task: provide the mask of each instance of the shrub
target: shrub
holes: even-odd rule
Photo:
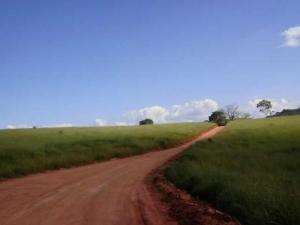
[[[220,118],[224,118],[223,117],[225,118],[226,116],[224,112],[222,111],[214,111],[209,117],[209,121],[212,122],[218,122],[216,121]]]
[[[149,119],[145,119],[141,121],[140,120],[139,125],[147,125],[155,123],[152,121],[154,120]]]
[[[210,122],[214,122],[219,126],[225,126],[227,123],[227,121],[225,113],[222,111],[216,111],[212,113],[210,117],[209,115],[209,120]]]

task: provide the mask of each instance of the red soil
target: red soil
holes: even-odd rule
[[[173,225],[178,224],[168,213],[169,208],[160,199],[157,192],[148,185],[146,177],[154,170],[160,167],[169,160],[184,150],[196,141],[213,136],[223,128],[217,127],[199,136],[194,140],[178,147],[167,150],[151,152],[146,154],[122,159],[117,159],[105,162],[75,168],[58,170],[0,182],[0,225],[91,225],[95,224],[99,225],[137,225],[144,224],[167,225]]]

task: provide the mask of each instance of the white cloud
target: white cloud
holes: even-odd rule
[[[209,99],[205,99],[203,100],[199,100],[189,101],[182,104],[172,106],[168,109],[161,106],[156,106],[148,107],[136,110],[128,111],[130,112],[125,113],[125,118],[129,121],[135,123],[143,119],[148,118],[154,120],[155,123],[178,122],[183,122],[202,121],[208,118],[211,113],[219,108],[218,104],[216,101]]]
[[[295,102],[291,102],[283,98],[282,99],[275,101],[272,102],[273,110],[277,112],[280,111],[282,111],[284,109],[290,109],[297,108],[297,104]]]
[[[288,47],[300,47],[300,26],[294,26],[296,27],[291,27],[286,30],[283,33],[282,31],[282,35],[284,38],[284,42],[283,46]]]
[[[73,124],[69,123],[62,123],[60,124],[46,125],[39,127],[42,128],[56,128],[69,127],[73,127]],[[27,124],[23,124],[13,125],[11,124],[6,126],[7,129],[24,129],[33,128],[33,126],[25,125]]]
[[[183,121],[201,121],[207,119],[210,114],[214,111],[216,111],[219,107],[218,103],[215,101],[210,99],[206,99],[204,100],[198,100],[186,102],[180,105],[173,105],[171,108],[169,115],[169,120],[178,122]]]
[[[10,124],[11,125],[7,125],[6,128],[9,129],[24,129],[31,128],[31,126],[23,124],[14,125]]]
[[[282,99],[266,99],[272,102],[272,111],[279,112],[283,110],[284,109],[293,109],[299,107],[300,105],[299,103],[286,100],[285,98],[280,98]],[[259,98],[260,99],[254,99],[249,101],[248,103],[248,107],[246,107],[246,111],[248,111],[254,115],[254,116],[259,117],[263,115],[262,113],[259,113],[256,107],[259,101],[263,100]]]
[[[139,121],[140,120],[147,118],[151,119],[158,123],[161,123],[166,122],[166,118],[169,114],[168,110],[166,108],[159,106],[151,106],[153,107],[148,107],[137,110],[132,110],[126,113],[125,113],[124,117],[129,121],[135,123]]]
[[[47,125],[42,127],[49,128],[58,128],[69,127],[73,127],[73,124],[71,123],[59,123],[61,124]]]
[[[99,118],[95,120],[96,125],[99,126],[108,126],[109,125],[106,120],[104,120]]]
[[[126,122],[117,122],[113,123],[115,126],[129,126],[130,124]]]
[[[107,121],[103,119],[98,118],[98,119],[95,120],[96,127],[97,126],[128,126],[133,124],[130,124],[124,121],[110,122]]]

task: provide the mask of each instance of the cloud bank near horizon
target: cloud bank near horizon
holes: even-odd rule
[[[10,124],[6,126],[6,129],[26,129],[33,128],[33,125],[23,124]],[[38,128],[60,128],[65,127],[63,128],[69,127],[73,127],[73,124],[71,123],[60,123],[58,124],[57,124],[41,126]]]
[[[154,122],[158,123],[181,122],[189,122],[202,121],[206,119],[214,111],[219,110],[219,104],[215,100],[209,99],[202,100],[195,100],[186,102],[182,104],[174,105],[168,108],[161,106],[157,106],[147,107],[127,112],[124,115],[125,120],[131,123],[136,123],[141,120],[147,118],[154,120]]]
[[[200,122],[208,119],[208,116],[214,111],[221,109],[220,104],[216,100],[210,99],[203,99],[201,100],[194,100],[185,102],[181,104],[171,105],[173,106],[167,107],[159,106],[159,105],[141,108],[135,110],[131,110],[123,114],[123,120],[116,122],[110,122],[104,119],[100,118],[95,119],[94,126],[120,126],[137,125],[139,121],[148,118],[152,119],[156,123],[188,122]],[[271,101],[273,106],[273,110],[277,112],[284,109],[288,109],[300,107],[300,103],[298,102],[290,101],[284,98],[279,99],[269,98],[264,98]],[[245,104],[240,106],[239,110],[242,112],[246,112],[250,113],[254,118],[263,117],[263,114],[258,111],[256,107],[257,103],[263,98],[258,98],[250,100]],[[25,124],[11,124],[6,126],[7,129],[11,129],[32,128],[32,126]],[[62,123],[58,124],[44,126],[40,126],[43,128],[47,127],[51,128],[58,127],[72,127],[75,125],[71,123]]]
[[[205,99],[203,100],[196,100],[185,102],[181,104],[168,107],[158,106],[160,105],[133,110],[127,112],[123,115],[124,119],[123,125],[136,125],[141,120],[148,118],[152,119],[156,123],[188,122],[200,122],[208,119],[209,115],[214,111],[218,110],[222,108],[219,103],[215,100],[211,99]],[[269,98],[264,98],[272,102],[273,107],[272,109],[277,112],[281,111],[284,109],[288,109],[300,107],[300,103],[296,102],[290,101],[284,98],[279,99]],[[263,99],[263,98],[257,98],[250,100],[245,104],[240,106],[239,109],[242,112],[246,112],[251,114],[255,118],[263,117],[264,115],[257,110],[256,106],[259,101]],[[105,126],[109,125],[113,126],[117,123],[106,123]]]

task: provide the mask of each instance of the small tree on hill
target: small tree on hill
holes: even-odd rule
[[[259,111],[263,113],[267,116],[271,116],[272,112],[272,105],[271,101],[267,100],[262,100],[257,104],[257,109],[258,107]]]
[[[214,123],[218,124],[218,126],[225,126],[227,123],[226,115],[225,115],[224,111],[220,110],[218,111],[216,111],[211,114],[211,116],[209,116],[209,121],[212,122],[216,122]]]
[[[139,125],[147,125],[155,123],[153,121],[153,120],[146,118],[148,119],[145,119],[139,122]]]
[[[209,117],[209,121],[211,122],[215,122],[220,118],[226,118],[226,116],[224,112],[220,110],[218,111],[216,111],[212,112],[212,113]]]

